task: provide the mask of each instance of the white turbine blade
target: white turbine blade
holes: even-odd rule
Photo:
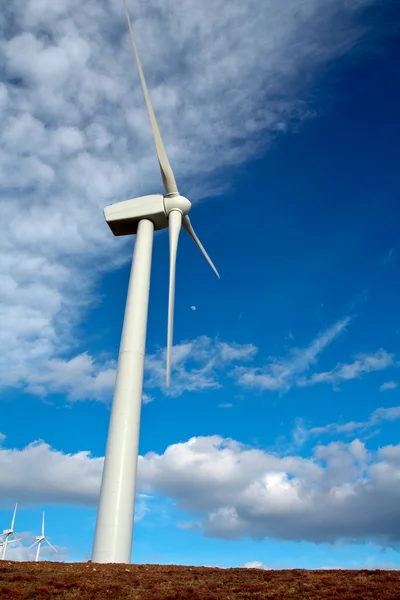
[[[175,291],[175,286],[176,264],[178,241],[182,223],[182,213],[178,210],[172,210],[169,214],[169,233],[170,255],[170,267],[169,290],[168,319],[167,348],[166,384],[168,388],[170,384],[171,374],[172,355],[173,333],[174,311]]]
[[[44,541],[46,541],[48,545],[52,548],[54,552],[58,552],[55,547],[51,544],[47,538],[44,538]]]
[[[11,537],[9,538],[8,543],[10,543],[19,542],[20,540],[20,538],[16,538],[16,537],[15,535],[13,540]]]
[[[194,230],[188,215],[184,216],[182,221],[182,225],[185,230],[196,244],[211,267],[217,276],[219,278],[221,278],[215,266],[211,260],[208,254],[201,243]]]
[[[43,510],[42,517],[42,534],[41,534],[44,538],[44,512]]]
[[[8,541],[13,542],[17,542],[20,547],[22,548],[22,544],[20,543],[20,539],[15,536],[15,534],[12,534],[14,537],[15,538]]]
[[[18,503],[16,503],[13,515],[10,529],[12,530],[14,529],[14,525],[16,514]]]
[[[147,86],[139,55],[134,36],[126,0],[124,0],[125,11],[134,52],[137,64],[143,92],[148,113],[153,134],[160,168],[166,194],[178,194],[178,190],[174,175],[167,156],[163,142],[152,105]]]
[[[27,548],[30,549],[34,547],[35,545],[39,544],[39,540],[36,540],[32,545]]]

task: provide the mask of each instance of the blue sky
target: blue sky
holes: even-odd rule
[[[169,393],[164,387],[168,276],[168,241],[166,231],[155,235],[149,317],[133,562],[291,568],[398,566],[400,445],[398,440],[400,343],[397,143],[400,136],[398,62],[399,12],[388,2],[304,2],[299,12],[294,1],[263,3],[218,2],[212,11],[191,1],[131,6],[138,42],[165,144],[181,190],[194,202],[190,219],[222,276],[219,282],[190,240],[182,235],[179,247],[175,315],[173,384]],[[42,509],[46,511],[46,532],[64,561],[87,560],[90,556],[133,240],[114,239],[101,214],[106,204],[161,189],[150,130],[128,41],[121,3],[88,2],[82,10],[71,0],[53,4],[14,1],[0,21],[4,39],[0,46],[1,187],[0,334],[0,521],[8,528],[15,502],[20,504],[15,526],[26,547],[39,531]],[[10,550],[9,557],[29,558],[28,550]],[[159,33],[163,22],[166,40],[180,42],[163,46]]]

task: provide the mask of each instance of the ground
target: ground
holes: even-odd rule
[[[297,570],[274,571],[238,568],[228,569],[155,565],[101,565],[88,562],[84,563],[22,562],[5,561],[0,563],[0,599],[31,600],[39,599],[92,600],[135,600],[259,600],[263,599],[280,600],[400,600],[400,571],[344,570],[315,571]]]

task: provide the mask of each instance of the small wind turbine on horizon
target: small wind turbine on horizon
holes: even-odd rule
[[[21,546],[20,541],[16,536],[14,532],[14,527],[18,503],[16,503],[12,519],[10,528],[3,530],[2,536],[0,536],[4,538],[1,545],[2,552],[1,553],[1,559],[5,561],[8,544],[16,542]],[[10,539],[11,537],[12,535],[12,539]]]
[[[53,546],[45,536],[44,529],[44,512],[43,510],[42,517],[42,527],[41,534],[40,536],[36,536],[36,541],[27,549],[30,549],[37,545],[37,549],[36,553],[35,562],[38,562],[39,560],[41,544],[45,542],[51,547],[54,552],[57,552],[56,548]]]
[[[154,231],[168,228],[170,252],[168,319],[166,362],[166,386],[170,386],[172,355],[176,262],[179,236],[182,227],[196,244],[218,277],[218,272],[193,229],[189,216],[191,202],[179,193],[176,181],[165,150],[152,105],[134,37],[126,0],[124,0],[124,7],[145,101],[153,134],[165,194],[156,194],[132,199],[108,206],[104,211],[105,219],[115,236],[136,235],[119,354],[114,395],[112,405],[94,539],[92,561],[102,563],[129,563],[131,558],[139,439],[149,294],[153,238]]]

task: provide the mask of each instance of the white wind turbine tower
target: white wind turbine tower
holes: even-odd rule
[[[3,530],[2,537],[4,538],[0,547],[2,548],[1,558],[3,561],[6,557],[7,548],[9,543],[13,543],[17,541],[20,546],[20,541],[16,536],[14,532],[14,526],[17,509],[18,503],[16,503],[12,519],[10,528]]]
[[[165,193],[146,196],[132,199],[108,206],[104,211],[106,221],[115,236],[136,234],[119,354],[115,388],[112,405],[101,487],[92,556],[93,562],[106,563],[129,563],[131,557],[141,408],[149,292],[153,237],[154,230],[169,228],[170,262],[167,346],[166,361],[166,385],[170,385],[171,367],[177,245],[182,226],[196,244],[219,278],[218,272],[195,233],[188,215],[191,205],[188,199],[180,195],[163,143],[152,106],[133,33],[127,5],[124,0],[125,9],[129,30],[154,139]]]
[[[36,536],[36,541],[28,548],[30,549],[37,545],[37,550],[35,560],[36,562],[39,561],[40,551],[41,545],[44,541],[45,542],[52,548],[54,552],[57,552],[56,548],[53,546],[45,536],[44,529],[44,511],[42,514],[42,529],[41,534],[40,536]]]

